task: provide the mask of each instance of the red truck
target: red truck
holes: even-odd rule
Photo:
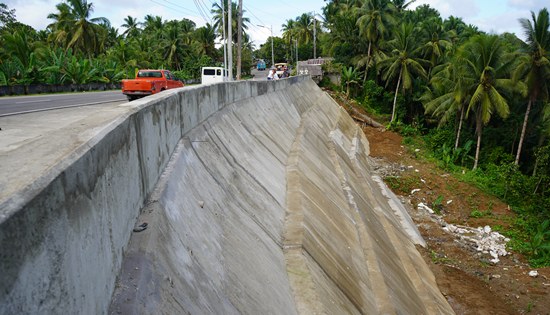
[[[144,69],[137,72],[135,79],[128,79],[122,80],[122,93],[126,95],[129,101],[156,93],[173,88],[183,87],[184,83],[178,79],[168,70],[154,70]]]

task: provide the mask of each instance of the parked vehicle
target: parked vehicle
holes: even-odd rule
[[[203,67],[201,70],[201,83],[204,84],[208,84],[228,81],[228,75],[227,70],[221,67]]]
[[[289,65],[286,63],[276,63],[274,66],[276,70],[277,75],[281,78],[283,77],[284,69]]]
[[[266,64],[264,60],[263,59],[259,59],[261,60],[258,60],[257,65],[257,70],[260,71],[264,71],[266,68]]]
[[[122,93],[126,95],[129,101],[133,100],[160,92],[169,89],[183,87],[184,83],[178,79],[168,70],[152,70],[146,69],[144,70],[139,70],[136,75],[136,79],[130,79],[122,80]]]

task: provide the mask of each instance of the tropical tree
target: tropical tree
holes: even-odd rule
[[[140,26],[143,24],[140,22],[137,21],[139,20],[128,15],[124,20],[125,23],[121,25],[123,27],[127,29],[122,33],[123,36],[130,37],[138,37],[141,31]]]
[[[326,51],[340,61],[347,64],[358,54],[368,49],[363,49],[363,41],[357,40],[359,37],[359,32],[356,24],[358,11],[354,5],[346,5],[342,2],[338,4],[332,2],[324,8],[324,13],[326,21],[325,25],[331,30],[327,34],[327,43]]]
[[[526,35],[525,51],[520,58],[518,65],[514,74],[515,79],[522,78],[526,85],[528,90],[528,101],[516,155],[515,160],[515,165],[519,164],[522,148],[524,141],[530,113],[533,105],[547,101],[550,93],[550,23],[549,14],[546,8],[539,11],[538,16],[531,12],[532,22],[530,20],[523,18],[519,20]]]
[[[423,49],[424,56],[430,63],[430,67],[428,71],[429,76],[431,76],[432,69],[438,65],[443,59],[447,50],[452,46],[451,42],[447,38],[447,34],[444,30],[441,18],[437,17],[429,19],[422,24],[422,30],[424,33],[426,39],[428,40],[424,42]]]
[[[228,11],[227,9],[229,4],[229,0],[224,0],[224,8],[222,8],[218,2],[213,3],[211,12],[213,16],[213,20],[214,22],[213,26],[217,31],[218,35],[222,38],[227,38],[227,27],[225,30],[225,37],[223,30],[223,20],[226,24],[228,20]],[[235,43],[237,42],[238,32],[238,9],[237,4],[231,1],[232,17],[232,42]],[[250,22],[250,19],[244,16],[247,10],[243,10],[242,24],[242,28],[243,36],[247,36],[245,30],[247,30]]]
[[[439,127],[443,126],[459,112],[458,119],[458,127],[456,131],[455,143],[454,150],[458,149],[468,98],[466,94],[466,90],[463,88],[465,83],[462,76],[459,71],[458,64],[454,59],[444,64],[437,66],[434,70],[434,74],[430,80],[431,89],[427,87],[425,93],[420,97],[425,109],[425,113],[431,115],[439,120]]]
[[[193,36],[199,47],[198,53],[207,55],[211,57],[216,57],[216,51],[215,43],[216,35],[214,27],[208,23],[204,26],[199,28],[194,32]]]
[[[162,43],[163,58],[167,61],[171,69],[178,70],[182,69],[184,58],[189,51],[191,44],[191,35],[194,30],[195,24],[192,20],[184,19],[180,21],[173,20],[166,23]]]
[[[341,79],[342,85],[343,83],[346,87],[346,96],[348,96],[349,98],[350,92],[350,88],[355,85],[359,84],[360,77],[360,73],[358,72],[356,68],[351,67],[347,68],[343,67],[341,75],[342,75]]]
[[[17,21],[16,20],[15,9],[9,9],[9,8],[6,4],[2,3],[0,3],[0,29],[1,29],[5,26],[13,23]]]
[[[493,113],[497,113],[500,117],[505,118],[509,115],[509,107],[507,101],[503,96],[503,93],[509,93],[513,91],[513,87],[512,82],[509,76],[513,63],[513,58],[508,58],[502,42],[497,35],[477,35],[470,39],[459,51],[459,60],[460,74],[464,82],[463,89],[465,89],[466,95],[471,95],[468,102],[467,113],[474,112],[476,125],[477,143],[473,169],[477,168],[479,159],[479,154],[481,145],[482,129],[490,120]]]
[[[58,13],[49,13],[48,18],[56,21],[48,26],[52,31],[55,41],[59,42],[64,44],[66,48],[74,48],[86,54],[90,57],[101,50],[101,36],[105,36],[104,29],[99,26],[98,23],[110,25],[109,20],[103,17],[91,18],[94,9],[92,3],[88,3],[87,0],[67,0],[56,6]]]
[[[309,43],[313,41],[313,25],[312,21],[313,17],[310,13],[304,13],[297,17],[294,24],[294,34],[299,43],[300,44],[304,44]]]
[[[392,8],[387,0],[366,0],[363,5],[359,9],[359,17],[357,21],[357,25],[359,28],[359,34],[368,41],[367,55],[366,60],[361,59],[358,65],[365,65],[364,82],[366,81],[371,59],[371,53],[373,46],[378,47],[379,42],[385,38],[389,33],[390,28],[395,22],[395,21],[392,15]]]
[[[292,19],[288,19],[285,23],[281,25],[282,27],[282,37],[285,41],[287,44],[291,44],[293,39],[296,39],[295,32],[295,26],[296,22]]]
[[[403,0],[391,0],[391,2],[393,5],[395,9],[398,14],[402,14],[409,6],[415,2],[417,1],[415,0],[409,0],[411,1]]]
[[[148,15],[146,15],[144,19],[143,26],[143,32],[151,36],[157,40],[161,37],[164,24],[162,17],[158,16]]]
[[[383,50],[389,51],[387,54],[382,51],[379,55],[379,65],[383,72],[382,79],[386,82],[386,86],[391,82],[397,79],[393,104],[391,123],[395,120],[397,97],[400,87],[405,91],[413,88],[414,75],[424,78],[428,77],[423,67],[426,61],[420,57],[421,48],[418,43],[419,43],[414,35],[414,28],[412,24],[407,23],[403,25],[396,31],[392,40],[387,42],[387,46]]]

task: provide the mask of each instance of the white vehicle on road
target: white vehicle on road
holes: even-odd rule
[[[204,84],[209,84],[229,81],[228,79],[228,75],[227,70],[226,70],[222,67],[203,67],[201,70],[201,83]]]

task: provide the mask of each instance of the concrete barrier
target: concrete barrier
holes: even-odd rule
[[[347,115],[307,77],[295,77],[274,82],[252,81],[190,87],[164,93],[120,106],[110,120],[68,154],[56,159],[35,178],[8,195],[0,195],[0,313],[35,314],[56,313],[89,314],[121,313],[128,314],[256,314],[453,313],[436,286],[433,276],[414,247],[422,241],[406,213],[368,172],[368,141]],[[148,221],[147,231],[131,234],[134,224]]]

